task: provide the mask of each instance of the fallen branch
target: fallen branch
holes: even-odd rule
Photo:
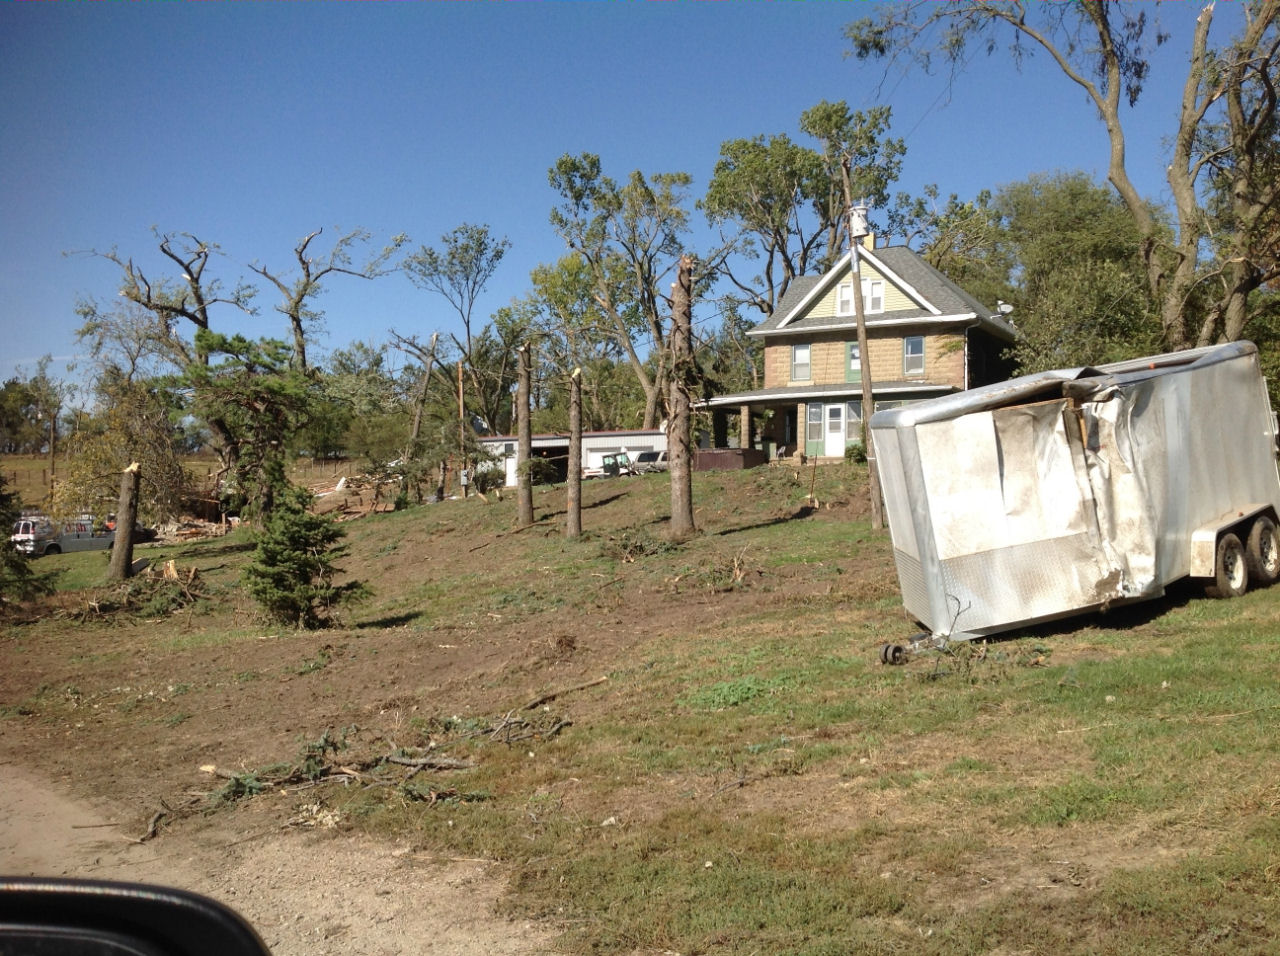
[[[609,677],[604,676],[597,679],[562,689],[550,692],[535,699],[524,705],[521,709],[526,710],[531,710],[558,698],[563,695],[592,687],[607,682]]]
[[[460,759],[436,756],[417,758],[400,757],[395,755],[382,758],[387,762],[412,768],[416,770],[429,769],[438,769],[451,770],[470,769],[476,766],[475,762]]]

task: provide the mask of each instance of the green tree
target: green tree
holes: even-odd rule
[[[317,382],[294,365],[290,347],[280,340],[250,340],[242,336],[226,336],[201,330],[196,337],[197,347],[218,364],[199,364],[189,368],[181,383],[192,390],[192,410],[204,420],[220,419],[237,438],[239,453],[229,479],[234,501],[246,516],[264,520],[270,516],[279,493],[285,489],[285,455],[295,436],[309,423],[313,405],[320,396]]]
[[[508,341],[501,331],[492,327],[476,328],[475,304],[510,247],[509,239],[495,237],[488,226],[464,223],[441,237],[440,248],[422,246],[403,261],[403,269],[415,285],[443,296],[456,311],[462,324],[463,336],[449,335],[469,382],[473,409],[493,429],[504,421],[510,425],[510,392],[515,380],[515,368]]]
[[[889,234],[902,236],[906,244],[918,249],[923,258],[979,301],[992,306],[1011,297],[1010,277],[1014,271],[1014,264],[1010,256],[999,211],[992,204],[993,197],[989,191],[982,191],[972,200],[962,201],[954,192],[942,203],[937,185],[925,186],[922,196],[913,197],[905,193],[899,193],[887,214]]]
[[[15,601],[23,601],[42,593],[49,593],[52,589],[52,574],[38,575],[31,569],[27,555],[17,551],[9,539],[9,531],[21,514],[21,501],[17,494],[8,490],[4,476],[0,473],[0,528],[4,529],[4,536],[0,540],[0,607]]]
[[[991,202],[1001,224],[997,259],[1011,263],[1013,316],[1020,334],[1013,353],[1021,372],[1103,363],[1158,352],[1160,336],[1158,311],[1147,290],[1137,246],[1138,233],[1124,205],[1112,192],[1080,172],[1037,176],[1003,187]]]
[[[844,192],[842,166],[848,164],[851,195],[866,202],[872,208],[886,207],[889,200],[888,188],[897,178],[906,149],[903,140],[889,137],[891,110],[887,107],[876,107],[866,112],[850,110],[845,101],[831,102],[823,101],[801,114],[800,127],[819,142],[823,168],[823,193],[814,199],[821,211],[827,235],[819,271],[826,272],[848,251],[848,221]]]
[[[727,259],[724,275],[737,290],[737,296],[768,317],[795,277],[808,273],[821,256],[831,223],[825,220],[823,199],[827,198],[827,170],[819,153],[792,141],[784,134],[723,142],[705,197],[699,204],[713,225],[737,228],[731,237],[737,255]],[[759,272],[748,274],[758,263]]]
[[[1149,50],[1170,38],[1148,20],[1148,4],[1108,2],[1063,4],[966,0],[947,4],[915,2],[882,6],[876,16],[850,23],[846,33],[858,58],[881,57],[915,63],[928,71],[942,63],[955,78],[969,62],[973,46],[994,55],[1007,39],[1009,57],[1015,64],[1048,62],[1087,95],[1103,124],[1108,146],[1108,178],[1133,222],[1149,295],[1159,304],[1162,343],[1168,350],[1239,338],[1259,312],[1259,291],[1280,275],[1280,245],[1273,241],[1278,182],[1275,176],[1276,77],[1280,54],[1280,4],[1264,2],[1240,4],[1242,25],[1234,37],[1214,45],[1210,41],[1216,6],[1206,3],[1196,21],[1184,77],[1153,78]],[[1168,231],[1130,178],[1124,105],[1132,106],[1152,78],[1181,86],[1182,98],[1169,135],[1170,150],[1165,172],[1172,199],[1172,229]],[[1030,58],[1036,49],[1048,54],[1043,60]],[[1212,195],[1222,199],[1211,216]]]
[[[580,255],[590,277],[592,298],[607,320],[609,333],[634,374],[646,398],[643,427],[653,429],[667,405],[672,364],[671,296],[664,292],[685,249],[691,176],[682,172],[645,175],[637,170],[621,185],[603,173],[599,157],[590,153],[562,156],[548,172],[549,183],[562,200],[551,212],[551,223],[571,251]],[[718,274],[728,250],[722,247],[695,259],[694,296]]]
[[[252,562],[243,571],[244,586],[272,620],[305,629],[317,628],[331,623],[338,609],[368,596],[371,592],[362,581],[334,582],[340,571],[336,564],[348,551],[340,542],[346,533],[332,518],[309,512],[311,494],[305,489],[288,486],[281,489],[277,505],[258,537]]]
[[[87,513],[99,515],[116,510],[121,470],[134,461],[140,464],[144,491],[139,500],[139,517],[148,523],[168,519],[180,513],[184,498],[191,492],[192,480],[183,465],[183,434],[175,422],[182,409],[164,380],[129,380],[119,369],[107,368],[98,376],[95,409],[64,442],[65,461],[50,509],[56,515]]]

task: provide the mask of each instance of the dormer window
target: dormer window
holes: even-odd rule
[[[875,314],[884,312],[884,280],[863,279],[861,284],[863,297],[864,314]],[[855,310],[852,292],[854,284],[850,281],[842,283],[838,286],[836,307],[838,316],[851,316],[855,314]]]

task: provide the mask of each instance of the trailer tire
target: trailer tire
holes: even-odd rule
[[[1216,551],[1214,582],[1206,587],[1207,595],[1214,598],[1226,598],[1237,597],[1244,594],[1248,587],[1249,575],[1248,563],[1244,547],[1235,533],[1225,533],[1219,540]]]
[[[1258,517],[1253,523],[1249,531],[1246,548],[1246,558],[1250,579],[1258,586],[1271,586],[1280,576],[1280,535],[1274,521],[1264,515]]]
[[[43,552],[44,555],[57,555],[61,553],[61,548],[55,544],[50,544]]]
[[[880,658],[882,663],[888,665],[898,665],[905,664],[906,660],[906,650],[903,646],[894,644],[886,644],[881,647]]]

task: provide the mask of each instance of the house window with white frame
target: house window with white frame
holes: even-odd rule
[[[811,347],[808,343],[792,345],[791,370],[791,381],[811,381]]]
[[[863,299],[864,314],[876,314],[884,312],[884,280],[875,280],[863,278],[861,282]],[[837,291],[836,311],[838,316],[849,316],[855,314],[852,292],[853,284],[852,281],[839,284]]]
[[[863,279],[862,284],[865,312],[869,314],[884,312],[884,282],[880,280],[873,280]]]
[[[903,370],[904,376],[922,376],[925,370],[924,336],[908,336],[903,339]]]
[[[806,406],[806,442],[818,442],[823,440],[823,405],[819,403],[811,403]]]
[[[862,405],[860,401],[846,402],[846,413],[845,418],[846,428],[845,443],[862,443],[864,438],[862,426]]]
[[[846,381],[850,383],[857,383],[861,382],[861,354],[860,347],[857,342],[852,342],[848,344],[848,363]]]

